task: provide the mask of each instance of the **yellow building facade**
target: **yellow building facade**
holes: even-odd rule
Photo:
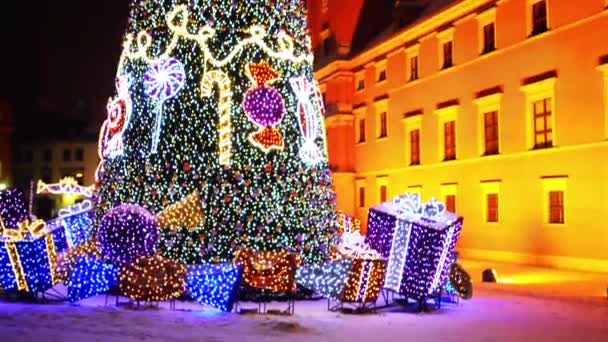
[[[464,216],[465,222],[457,249],[463,257],[608,272],[608,77],[608,2],[603,0],[514,0],[461,0],[420,19],[353,56],[328,63],[315,71],[328,106],[326,126],[339,208],[366,223],[369,208],[406,192],[419,192],[424,200],[434,197],[446,202],[449,208]]]

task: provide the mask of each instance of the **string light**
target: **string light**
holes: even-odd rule
[[[82,196],[86,198],[92,198],[95,189],[94,186],[90,186],[86,187],[78,184],[77,180],[72,177],[65,177],[58,182],[60,183],[47,184],[41,180],[38,181],[36,194],[47,194],[70,195],[75,195]]]
[[[70,273],[74,268],[77,262],[84,257],[93,258],[91,259],[101,260],[102,255],[97,243],[93,241],[88,242],[73,248],[66,252],[59,254],[57,261],[56,272],[56,281],[65,283],[68,282]],[[82,280],[86,282],[86,278]]]
[[[183,227],[190,229],[195,229],[204,223],[204,216],[201,205],[200,197],[198,191],[195,191],[183,200],[168,207],[156,215],[156,223],[160,229],[165,229]]]
[[[70,273],[67,284],[68,292],[68,300],[72,303],[104,293],[118,285],[118,273],[119,269],[113,265],[104,263],[96,259],[87,257],[81,257],[78,261],[73,269]]]
[[[296,290],[295,272],[300,262],[298,255],[279,252],[267,252],[255,253],[241,249],[235,256],[234,264],[238,265],[243,267],[243,283],[248,286],[256,289],[269,291],[273,293],[294,293]]]
[[[144,209],[135,205],[123,205],[115,208],[104,216],[100,224],[100,228],[97,237],[100,249],[103,255],[110,260],[119,264],[124,264],[143,256],[149,256],[154,254],[159,233],[156,224],[154,216]]]
[[[391,202],[384,203],[370,210],[368,224],[367,243],[384,257],[388,258],[388,270],[386,274],[385,287],[390,290],[423,302],[441,288],[447,279],[450,267],[446,262],[447,258],[454,250],[462,225],[463,220],[460,216],[445,211],[445,206],[440,202],[434,199],[423,205],[420,201],[420,197],[416,194],[407,194],[397,198]]]
[[[137,259],[132,263],[122,268],[119,274],[119,286],[122,294],[134,300],[149,301],[164,301],[177,298],[185,292],[186,267],[173,261],[165,259],[159,256],[143,257]]]
[[[238,289],[241,281],[243,268],[228,263],[226,264],[208,265],[192,266],[188,268],[188,274],[186,280],[186,291],[190,297],[202,304],[206,304],[221,310],[231,312],[237,299]]]
[[[349,271],[347,284],[342,297],[342,302],[353,303],[361,303],[363,304],[376,302],[383,286],[386,268],[386,260],[380,259],[367,260],[365,259],[355,259]]]
[[[319,123],[317,131],[323,130],[321,96],[314,78],[310,40],[307,35],[305,9],[300,0],[286,0],[277,2],[247,1],[232,2],[207,0],[162,2],[143,0],[133,4],[116,78],[129,77],[128,97],[131,102],[131,115],[126,119],[122,133],[123,153],[115,158],[103,157],[97,173],[98,196],[95,207],[96,223],[91,236],[98,236],[103,216],[117,206],[128,203],[137,204],[155,215],[198,190],[204,219],[195,227],[181,225],[161,230],[157,249],[164,257],[187,264],[232,262],[238,246],[257,252],[282,251],[300,254],[308,264],[327,261],[336,230],[335,219],[335,196],[328,162],[325,135],[318,133],[316,139],[307,141],[306,149],[321,151],[321,158],[314,166],[303,161],[299,153],[304,144],[300,123],[300,102],[290,84],[292,78],[306,78],[314,90],[308,97]],[[154,65],[172,59],[180,62],[184,71],[183,84],[173,100],[167,101],[162,109],[162,132],[159,136],[157,154],[151,154],[149,145],[156,129],[159,100],[149,96],[163,93],[146,86],[146,75]],[[271,104],[283,111],[268,111],[271,127],[261,127],[251,121],[242,105],[249,89],[264,88],[254,100],[269,95],[269,102],[260,103],[258,109]],[[276,74],[276,80],[265,86],[252,83],[247,74],[250,65],[259,65],[268,75],[260,74],[261,82],[267,82]],[[105,148],[103,138],[111,128],[105,123],[100,132],[100,151]],[[155,77],[156,85],[166,83],[164,77]],[[212,89],[217,83],[219,92]]]
[[[332,261],[321,264],[304,266],[297,269],[296,279],[298,284],[315,292],[327,298],[338,301],[342,300],[347,281],[349,277],[350,270],[353,264],[353,260],[349,259],[342,259],[344,260]]]
[[[217,84],[219,88],[219,99],[218,110],[220,115],[219,119],[218,128],[219,141],[218,145],[219,149],[219,165],[229,165],[232,153],[231,132],[231,121],[232,99],[231,82],[228,76],[220,70],[214,70],[205,74],[201,83],[201,93],[203,97],[211,97],[213,94],[213,88],[214,84]]]

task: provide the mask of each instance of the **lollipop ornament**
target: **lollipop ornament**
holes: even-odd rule
[[[283,119],[285,115],[285,107],[284,100],[279,91],[274,88],[270,87],[270,84],[278,79],[279,75],[271,66],[263,62],[258,64],[253,63],[248,65],[246,71],[247,75],[254,85],[245,94],[242,105],[245,113],[251,122],[258,126],[258,130],[249,135],[249,141],[255,146],[267,154],[272,150],[282,150],[284,146],[284,141],[281,133],[276,127]]]
[[[156,113],[155,126],[153,131],[151,152],[153,154],[157,153],[162,123],[162,118],[163,106],[166,101],[176,96],[184,85],[186,76],[183,64],[174,58],[169,58],[153,62],[150,68],[145,75],[144,80],[144,92],[155,101],[157,106]]]

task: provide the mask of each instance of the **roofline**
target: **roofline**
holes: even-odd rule
[[[353,69],[373,62],[379,56],[389,54],[395,50],[402,48],[407,44],[417,40],[432,33],[437,29],[449,23],[468,16],[473,11],[496,0],[460,0],[435,13],[421,18],[399,32],[393,34],[384,40],[370,47],[349,59],[333,61],[316,71],[317,78],[321,80],[327,77],[337,71],[347,69]],[[505,0],[498,0],[500,2]]]

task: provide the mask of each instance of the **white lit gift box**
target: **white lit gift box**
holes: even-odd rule
[[[391,202],[387,202],[371,209],[368,218],[368,230],[366,242],[388,260],[384,288],[412,299],[423,301],[434,296],[438,290],[442,288],[448,278],[450,266],[450,258],[460,234],[464,218],[445,210],[445,204],[433,199],[423,205],[418,194],[405,194]]]

